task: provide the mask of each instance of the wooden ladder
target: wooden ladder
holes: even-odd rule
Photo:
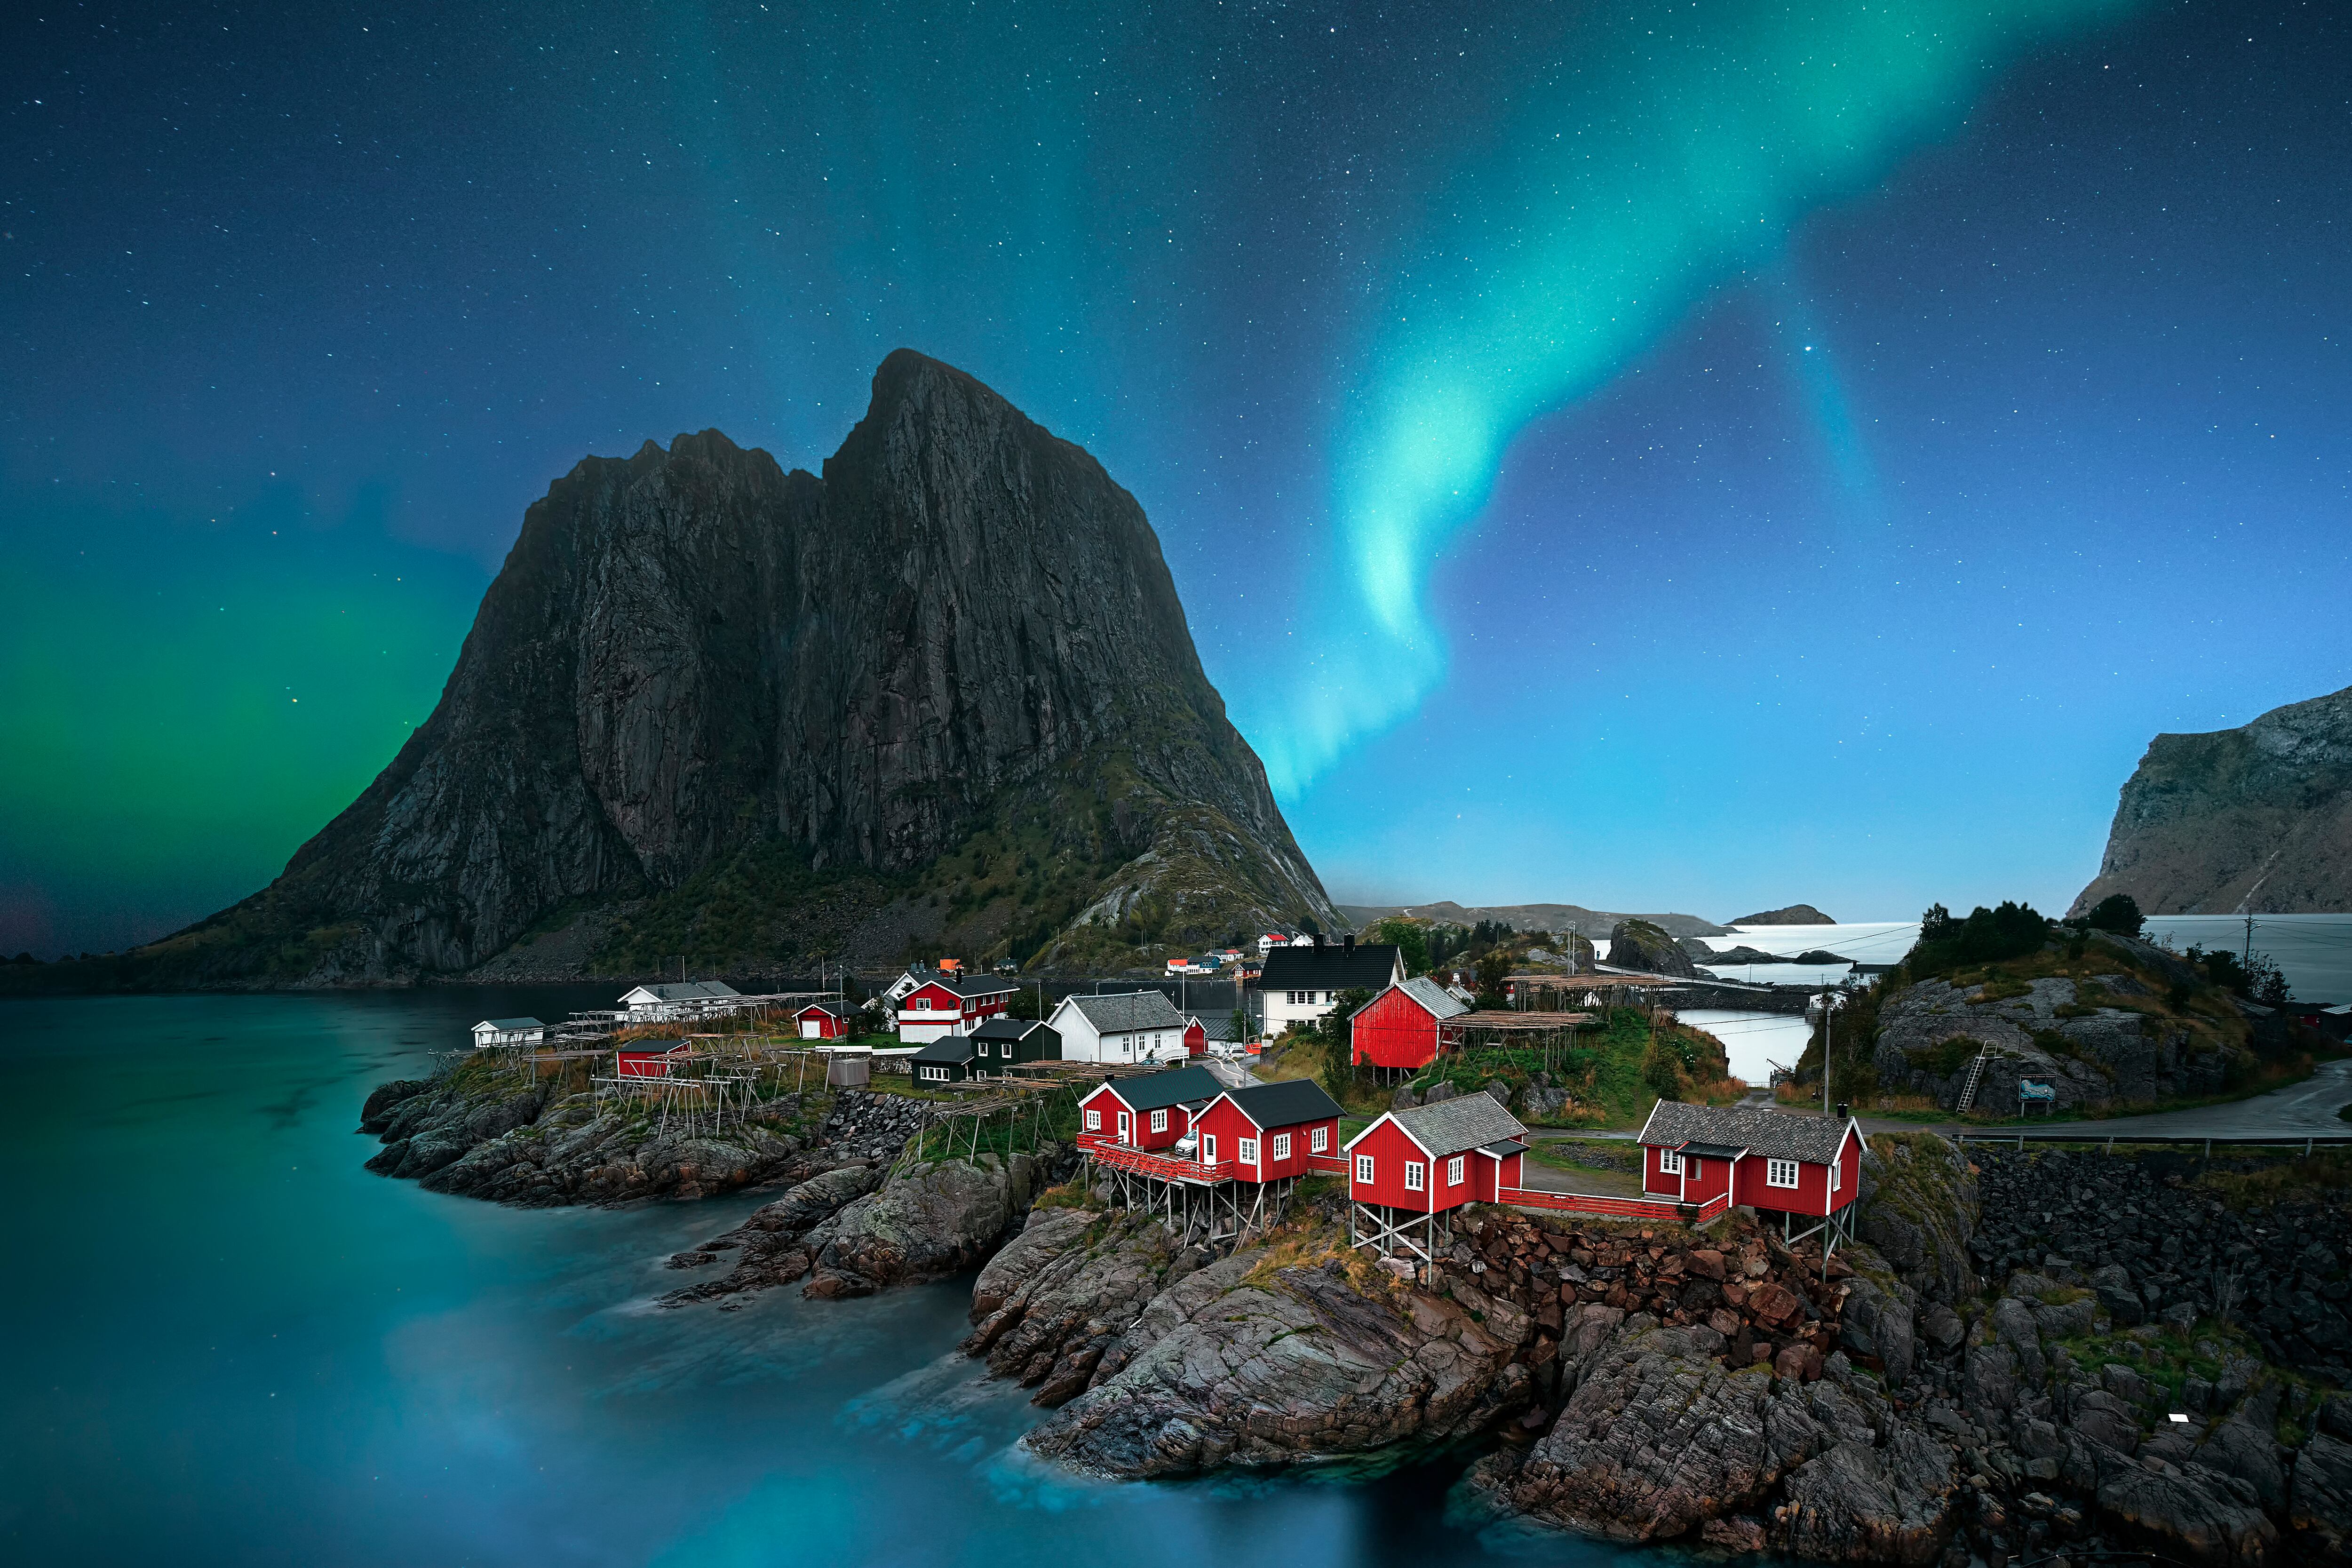
[[[1965,1114],[1971,1109],[1984,1072],[1990,1047],[1989,1043],[1981,1045],[1979,1056],[1973,1060],[1967,1080],[1956,1103],[1955,1114]]]

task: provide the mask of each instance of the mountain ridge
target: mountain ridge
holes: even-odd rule
[[[472,974],[586,919],[595,938],[569,943],[575,972],[625,974],[688,964],[784,970],[816,956],[880,963],[932,952],[1092,962],[1213,940],[1262,923],[1335,922],[1336,914],[1199,661],[1174,584],[1143,510],[1080,447],[1050,435],[972,376],[903,349],[877,369],[871,404],[818,477],[709,430],[577,464],[530,507],[433,712],[368,788],[299,850],[268,889],[129,957],[195,982],[366,983]]]

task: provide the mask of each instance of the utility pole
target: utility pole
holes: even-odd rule
[[[2251,954],[2251,939],[2254,922],[2252,914],[2250,910],[2246,914],[2244,947],[2242,955],[2242,967],[2250,969]]]

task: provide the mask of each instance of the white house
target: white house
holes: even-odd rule
[[[1115,994],[1072,994],[1058,1004],[1047,1021],[1061,1037],[1063,1060],[1135,1064],[1159,1059],[1181,1059],[1189,1054],[1184,1040],[1188,1021],[1160,991],[1148,990]]]
[[[729,1003],[741,999],[740,992],[721,982],[682,982],[639,985],[620,998],[631,1024],[670,1021],[729,1011]]]
[[[1267,956],[1258,989],[1262,1003],[1262,1027],[1266,1037],[1276,1037],[1293,1024],[1316,1022],[1330,1012],[1340,994],[1352,988],[1376,994],[1407,978],[1399,948],[1391,944],[1357,944],[1351,935],[1338,945],[1286,946],[1274,950]]]
[[[472,1032],[475,1047],[484,1048],[542,1044],[546,1026],[535,1017],[514,1017],[481,1021],[473,1026]]]

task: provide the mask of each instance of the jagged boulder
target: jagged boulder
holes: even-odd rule
[[[1612,931],[1608,962],[1612,968],[1633,970],[1651,973],[1696,977],[1698,973],[1696,965],[1677,941],[1661,927],[1648,921],[1630,919],[1618,922]]]
[[[887,1180],[877,1193],[854,1200],[809,1235],[814,1263],[804,1296],[835,1298],[869,1294],[881,1288],[933,1279],[976,1267],[993,1254],[1018,1215],[1027,1209],[1035,1164],[1029,1155],[1016,1153],[1009,1163],[984,1153],[975,1162],[950,1160],[920,1163]]]

